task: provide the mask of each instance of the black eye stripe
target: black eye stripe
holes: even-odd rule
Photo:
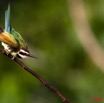
[[[21,58],[23,58],[18,54],[17,53],[16,57]]]
[[[19,52],[19,54],[24,55],[28,55],[28,54],[23,52]]]

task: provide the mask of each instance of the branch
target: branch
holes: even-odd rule
[[[86,11],[83,0],[68,0],[69,2],[68,6],[69,4],[70,14],[71,14],[75,29],[78,37],[82,45],[86,52],[92,60],[99,68],[100,69],[104,72],[104,52],[103,48],[102,48],[97,40],[94,35],[93,31],[92,31],[90,26],[88,20],[86,13]]]
[[[14,58],[13,61],[15,61],[17,63],[25,70],[38,79],[44,86],[48,88],[56,94],[63,102],[64,103],[70,103],[72,102],[68,101],[68,99],[63,95],[58,91],[60,90],[58,90],[50,84],[38,74],[34,71],[28,67],[21,61],[17,58]],[[13,56],[9,54],[8,56],[4,50],[0,48],[0,52],[1,52],[5,55],[9,57],[11,59]]]

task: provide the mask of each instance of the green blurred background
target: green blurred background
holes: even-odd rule
[[[30,59],[26,59],[22,60],[23,62],[43,77],[50,83],[57,88],[73,103],[95,103],[95,101],[92,101],[92,98],[102,98],[102,101],[99,101],[99,103],[104,103],[104,73],[94,64],[81,45],[73,26],[72,20],[69,13],[68,0],[11,0],[11,11],[12,27],[16,29],[24,38],[27,42],[30,50],[33,54],[39,58],[38,60]],[[7,57],[0,53],[0,103],[62,103],[60,99],[52,92],[46,88],[35,78],[25,71],[18,65]],[[104,0],[84,0],[85,5],[87,5],[87,8],[90,15],[89,17],[90,21],[90,25],[97,39],[103,48],[104,46]],[[0,27],[4,28],[4,13],[7,8],[8,0],[0,0]]]

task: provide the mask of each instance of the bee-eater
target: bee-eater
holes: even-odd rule
[[[10,5],[9,3],[8,8],[5,12],[5,29],[0,28],[0,41],[2,42],[2,46],[3,46],[5,51],[6,51],[7,54],[11,54],[15,59],[15,57],[20,58],[26,58],[30,57],[37,58],[33,56],[32,56],[28,50],[27,44],[19,33],[12,28],[10,22]]]

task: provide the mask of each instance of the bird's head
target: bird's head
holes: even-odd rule
[[[36,57],[32,55],[31,55],[29,51],[24,49],[20,49],[19,53],[17,55],[18,58],[29,58],[30,57],[38,59],[36,58],[38,57]]]

